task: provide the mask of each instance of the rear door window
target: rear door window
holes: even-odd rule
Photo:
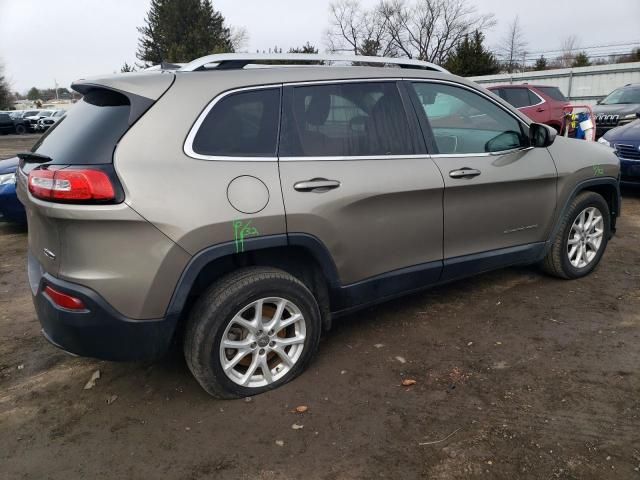
[[[562,92],[556,87],[537,87],[539,90],[551,98],[557,101],[567,102],[568,100]]]
[[[521,108],[533,105],[534,104],[539,102],[533,101],[529,94],[529,90],[526,88],[505,88],[504,91],[504,97],[506,101],[512,105],[517,108]]]
[[[245,91],[233,93],[221,98],[218,102],[214,103],[199,127],[192,144],[193,152],[200,155],[227,157],[275,157],[277,153],[278,130],[279,126],[281,89],[278,87]]]
[[[301,86],[292,87],[292,91],[286,104],[282,129],[280,152],[280,157],[344,157],[402,155],[415,153],[415,145],[398,88],[395,82],[374,82],[352,83],[344,83]]]

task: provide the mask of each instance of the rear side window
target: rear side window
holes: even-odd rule
[[[503,97],[506,101],[515,107],[520,108],[530,106],[538,102],[537,97],[534,101],[535,96],[530,94],[529,90],[525,88],[506,88],[502,91],[504,92]]]
[[[280,152],[280,157],[317,156],[377,156],[411,154],[415,153],[414,146],[401,98],[395,82],[368,82],[366,83],[347,83],[293,87],[291,101],[286,105],[282,130]]]
[[[557,101],[562,101],[564,102],[569,101],[568,100],[560,90],[556,87],[535,87],[537,88],[543,93],[550,97],[551,98]]]
[[[112,163],[114,150],[118,142],[127,130],[129,126],[130,102],[126,96],[117,92],[103,89],[96,89],[90,91],[59,120],[33,147],[31,151],[51,157],[53,161],[48,164],[101,164]]]
[[[210,156],[243,157],[276,157],[280,110],[280,88],[269,88],[233,93],[224,97],[213,105],[201,124],[193,141],[192,150],[198,154]]]

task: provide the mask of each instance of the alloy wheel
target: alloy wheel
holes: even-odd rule
[[[567,255],[572,266],[576,268],[585,268],[595,259],[603,243],[604,229],[604,223],[603,216],[599,209],[594,207],[588,207],[581,212],[575,219],[570,231],[567,243]]]
[[[289,373],[300,358],[303,350],[306,336],[306,323],[300,309],[291,301],[277,297],[259,299],[242,308],[231,320],[224,331],[220,344],[220,360],[222,368],[227,377],[235,383],[244,387],[253,388],[265,386],[277,381]]]

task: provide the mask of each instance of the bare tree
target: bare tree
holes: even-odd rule
[[[516,70],[520,67],[520,60],[522,60],[522,67],[524,67],[524,62],[526,55],[526,49],[527,43],[521,28],[518,15],[510,24],[507,32],[500,45],[499,50],[505,69],[510,73]]]
[[[249,35],[247,29],[244,27],[240,27],[232,26],[230,29],[230,41],[233,48],[233,51],[238,52],[245,50],[248,44],[249,40]]]
[[[469,34],[476,30],[484,30],[494,24],[493,15],[481,15],[465,0],[381,0],[377,6],[370,10],[363,9],[357,0],[338,0],[330,5],[330,25],[327,35],[329,49],[333,51],[351,51],[357,54],[392,56],[402,56],[439,63],[444,63],[456,47]]]
[[[329,5],[329,27],[326,33],[328,49],[332,52],[349,51],[356,55],[387,56],[396,56],[389,37],[386,21],[377,9],[369,10],[363,9],[358,0],[339,0]]]
[[[579,41],[578,37],[574,35],[566,36],[562,41],[560,50],[561,52],[557,60],[560,67],[566,68],[571,67],[575,59],[577,50],[579,49]]]
[[[402,56],[443,64],[458,45],[467,36],[477,30],[482,31],[494,25],[495,21],[492,14],[479,14],[474,6],[470,5],[467,0],[417,0],[413,3],[409,3],[405,0],[382,0],[378,7],[381,17],[385,19],[393,45]]]

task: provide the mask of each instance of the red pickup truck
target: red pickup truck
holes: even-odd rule
[[[532,85],[528,84],[514,85],[498,85],[489,87],[488,89],[521,111],[527,116],[537,123],[542,123],[551,126],[559,131],[562,125],[563,119],[563,108],[571,104],[558,87],[539,85]]]

